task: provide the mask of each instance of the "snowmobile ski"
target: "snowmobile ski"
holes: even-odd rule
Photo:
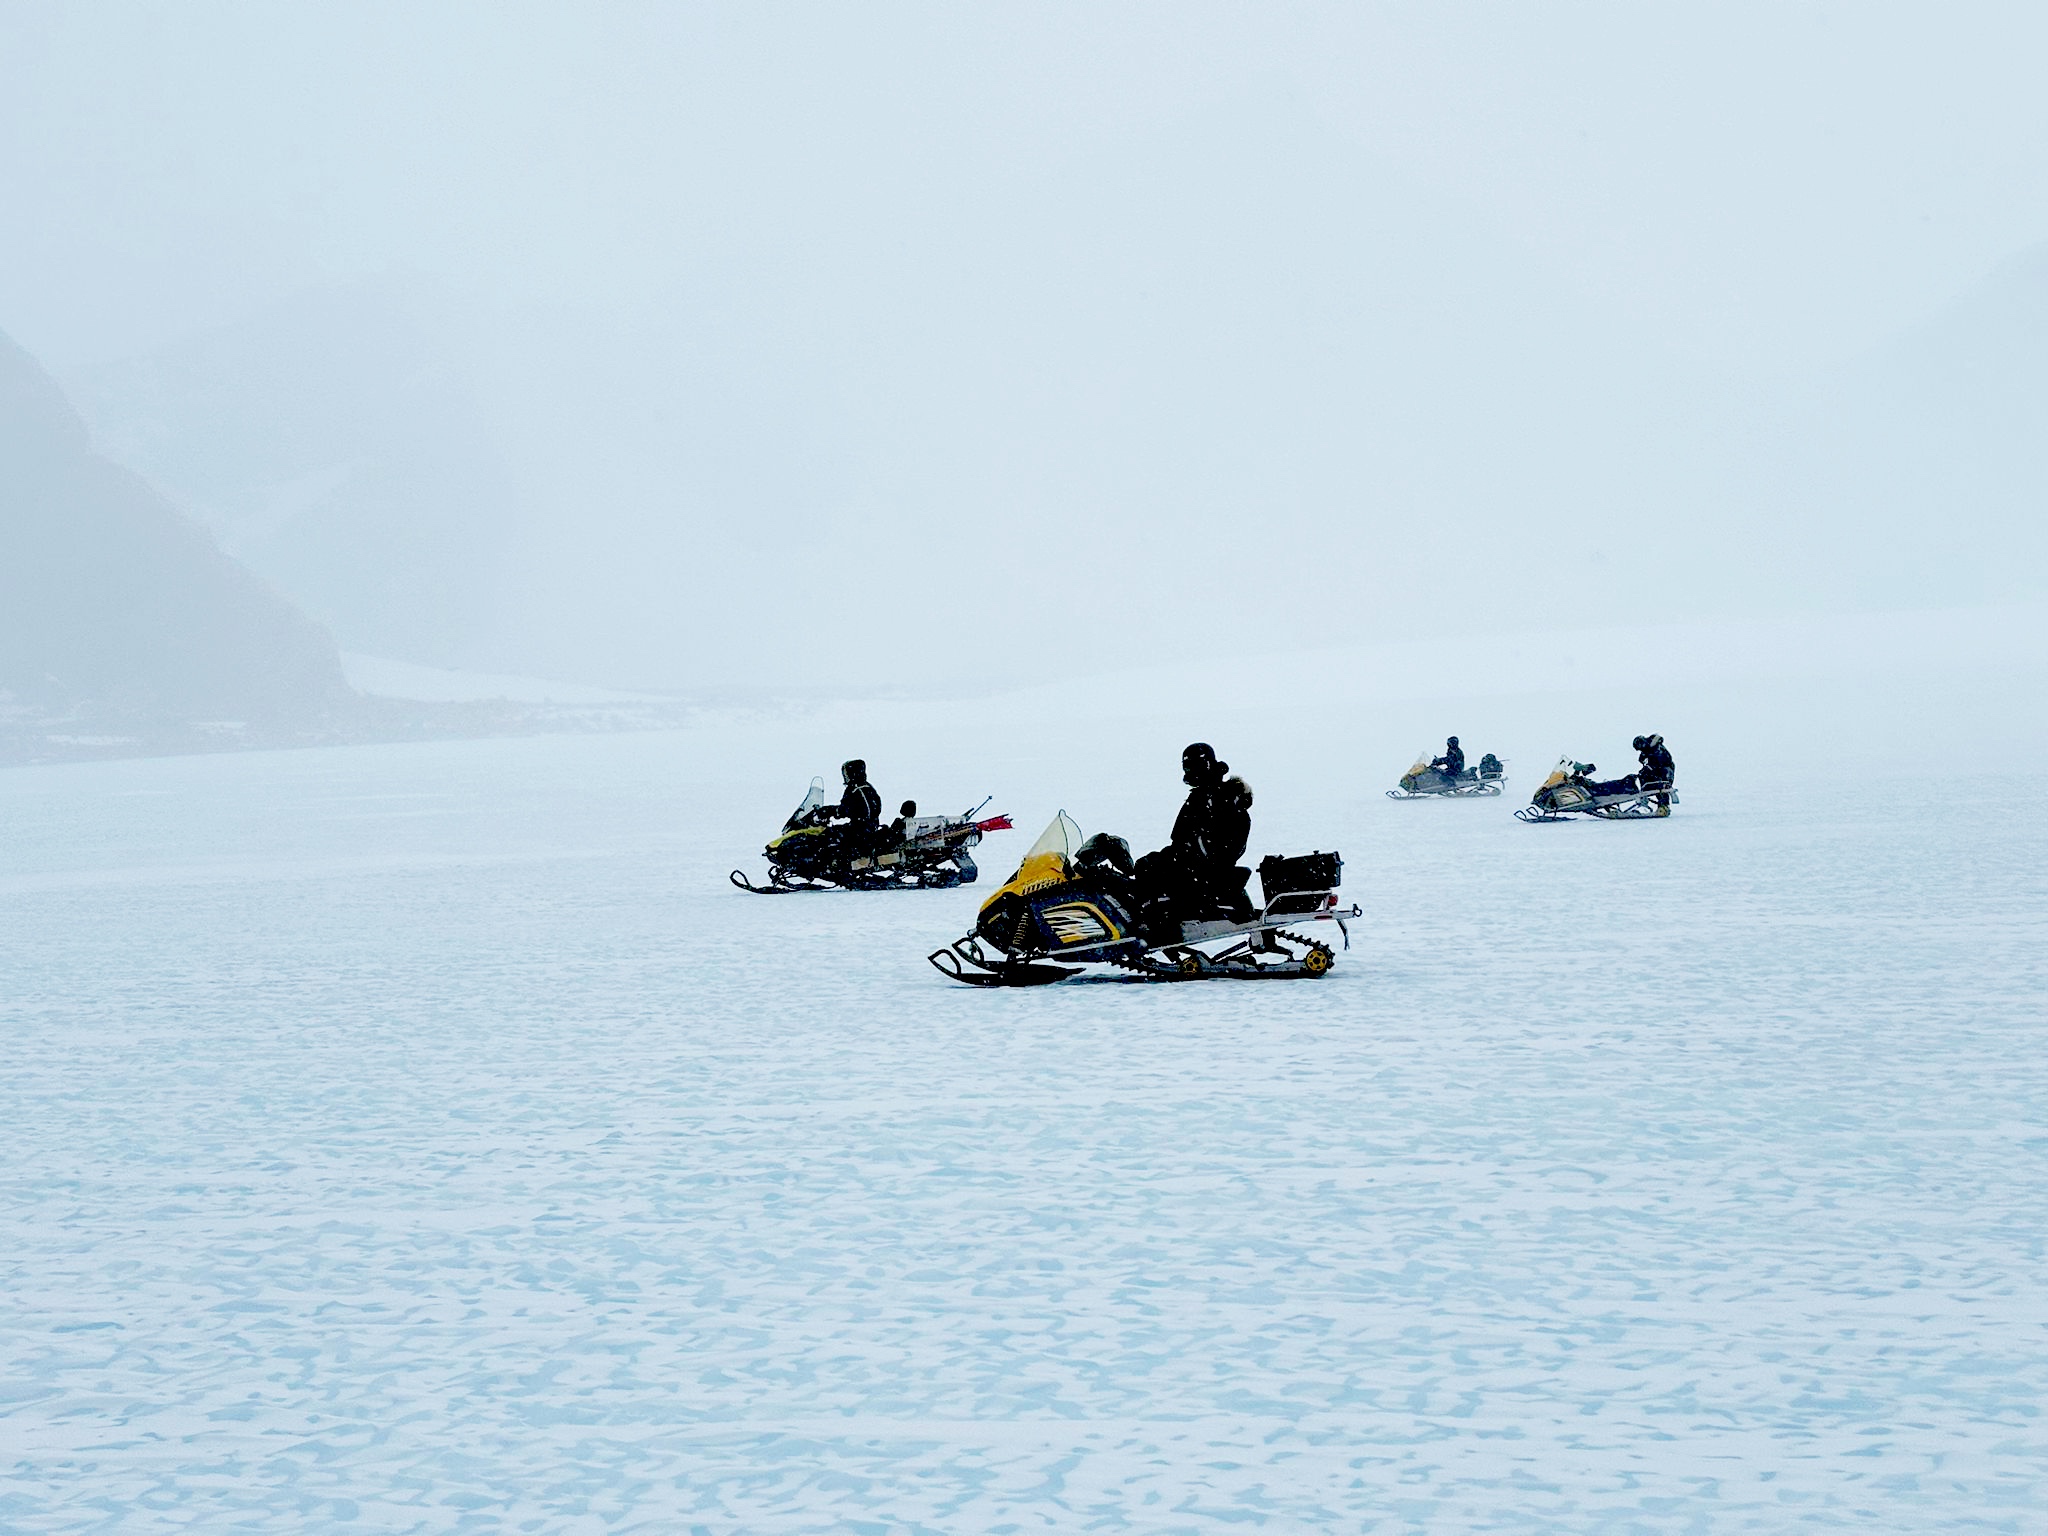
[[[840,887],[824,881],[807,881],[777,878],[778,871],[771,871],[768,884],[758,885],[752,882],[742,870],[736,869],[730,872],[731,883],[739,889],[753,894],[764,895],[793,894],[806,891],[821,891],[842,889]]]

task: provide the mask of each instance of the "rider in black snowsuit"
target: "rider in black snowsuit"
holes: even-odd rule
[[[1447,741],[1445,755],[1431,761],[1431,767],[1440,770],[1446,777],[1455,782],[1465,769],[1465,755],[1456,736],[1450,736]]]
[[[1219,906],[1235,916],[1249,905],[1243,890],[1248,874],[1234,868],[1248,841],[1252,796],[1242,780],[1227,778],[1228,764],[1219,762],[1208,743],[1194,743],[1183,752],[1183,779],[1191,790],[1176,819],[1168,846],[1138,860],[1135,871],[1145,907],[1139,919],[1151,936],[1177,937],[1179,920]]]
[[[1638,752],[1640,761],[1638,781],[1643,789],[1657,788],[1657,805],[1667,809],[1670,802],[1670,790],[1675,780],[1675,762],[1661,735],[1635,737],[1632,744]]]
[[[1177,816],[1169,841],[1169,847],[1192,861],[1199,862],[1198,848],[1204,831],[1214,821],[1221,802],[1221,790],[1229,765],[1217,760],[1212,748],[1205,743],[1195,743],[1183,752],[1183,780],[1190,792]]]
[[[1214,900],[1227,907],[1234,920],[1245,921],[1252,917],[1252,906],[1245,889],[1250,870],[1237,866],[1249,842],[1253,793],[1243,778],[1233,775],[1225,779],[1217,796],[1214,814],[1197,841],[1206,887]]]
[[[868,781],[864,760],[852,759],[842,764],[843,795],[831,822],[832,830],[847,858],[863,857],[876,850],[885,838],[881,824],[881,801],[878,793]]]

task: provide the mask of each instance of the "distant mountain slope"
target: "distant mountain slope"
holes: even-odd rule
[[[2048,596],[2048,245],[2021,253],[1891,345],[1817,380],[1775,425],[1733,458],[1730,506],[1741,529],[1740,542],[1764,565],[1786,572],[1788,596],[1867,607],[2038,601]]]
[[[75,379],[79,402],[108,456],[150,478],[211,529],[229,552],[291,596],[351,649],[443,666],[476,664],[495,614],[497,567],[521,501],[493,436],[499,429],[475,397],[466,371],[477,369],[465,308],[428,285],[388,279],[317,291]]]
[[[1591,561],[1584,526],[1633,514],[1664,462],[1639,448],[1656,423],[1642,375],[1667,370],[1531,253],[1405,177],[1276,85],[983,182],[975,177],[930,196],[897,186],[889,216],[818,198],[734,246],[715,241],[670,293],[498,311],[404,278],[366,279],[308,294],[70,379],[105,451],[162,486],[357,652],[472,670],[533,673],[643,688],[862,685],[879,672],[950,683],[1029,680],[1046,662],[1027,646],[934,641],[971,612],[1031,611],[1039,628],[1082,625],[1103,644],[1207,655],[1303,627],[1397,635],[1414,624],[1534,622],[1634,595],[1639,573],[1691,557],[1675,514],[1640,520]]]
[[[332,637],[220,548],[143,479],[93,454],[85,426],[50,376],[10,338],[0,333],[0,688],[22,705],[136,719],[230,718],[269,724],[307,718],[350,697]]]
[[[1864,390],[1873,501],[1885,514],[1893,590],[1925,592],[1930,550],[1942,559],[1943,601],[2028,600],[2048,595],[2048,244],[2009,260],[1880,360]]]

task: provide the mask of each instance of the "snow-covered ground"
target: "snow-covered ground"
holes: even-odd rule
[[[2042,649],[2022,631],[1802,670],[1767,643],[1721,668],[1642,666],[1628,637],[1522,647],[1437,698],[1327,657],[1257,686],[1144,675],[955,706],[875,705],[643,733],[80,764],[0,773],[0,1529],[759,1531],[2040,1531],[2048,1491],[2048,819],[2040,800]],[[921,957],[969,924],[974,891],[759,900],[726,885],[816,773],[864,752],[886,797],[1013,812],[981,857],[998,876],[1057,807],[1154,846],[1176,806],[1179,746],[1208,736],[1258,790],[1253,853],[1339,847],[1366,920],[1326,981],[989,993],[947,986]],[[1655,728],[1679,754],[1682,807],[1668,823],[1521,827],[1508,816],[1560,751],[1624,768],[1628,736]],[[1495,802],[1395,805],[1381,791],[1446,730],[1511,759],[1512,794]]]

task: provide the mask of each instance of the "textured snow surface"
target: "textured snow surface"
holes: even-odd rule
[[[1943,802],[1901,772],[1794,790],[1756,759],[1680,750],[1684,804],[1665,824],[1517,826],[1539,754],[1604,746],[1562,731],[1531,746],[1466,729],[1468,751],[1511,747],[1516,792],[1497,802],[1401,805],[1383,799],[1424,721],[1389,720],[1364,769],[1244,718],[1217,738],[1261,791],[1253,853],[1340,846],[1367,919],[1326,981],[979,993],[942,984],[920,957],[968,925],[975,892],[752,899],[724,885],[816,773],[865,748],[885,794],[957,809],[991,790],[1023,829],[981,850],[999,876],[1054,807],[1155,844],[1174,810],[1180,726],[1011,754],[910,726],[525,740],[66,766],[0,776],[0,1196],[0,1530],[1093,1531],[2040,1531],[2048,1501],[2047,826],[2031,779],[1976,776]]]

